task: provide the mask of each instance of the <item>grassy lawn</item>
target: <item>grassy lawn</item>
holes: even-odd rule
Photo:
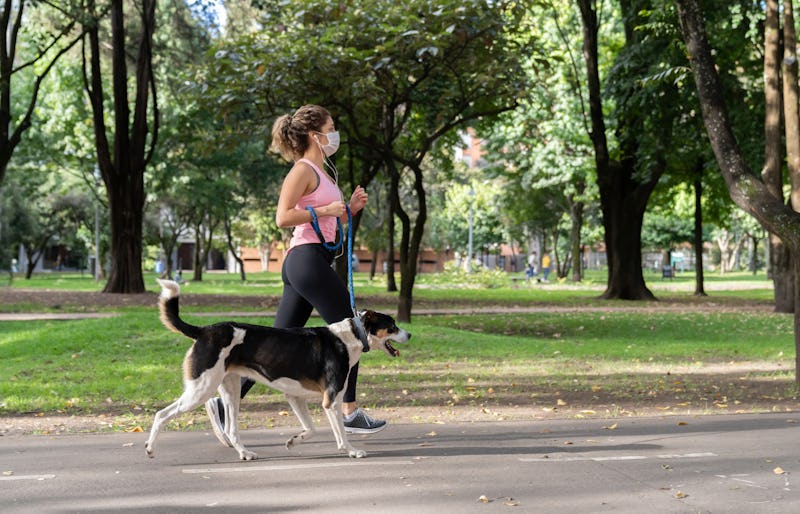
[[[397,359],[371,354],[362,359],[359,402],[380,412],[439,412],[456,417],[496,417],[529,419],[540,415],[597,416],[685,412],[704,413],[796,409],[792,316],[770,312],[771,285],[763,275],[707,276],[705,300],[693,297],[694,277],[687,274],[666,282],[653,275],[649,283],[660,302],[608,302],[595,299],[603,289],[602,277],[589,278],[584,285],[513,283],[490,287],[448,284],[439,276],[421,276],[414,303],[420,312],[404,327],[414,334]],[[113,318],[64,321],[0,321],[0,414],[4,416],[111,416],[113,430],[148,425],[153,413],[175,399],[181,392],[181,361],[191,342],[162,328],[154,306],[84,306],[80,310],[114,310]],[[235,275],[207,274],[202,283],[192,283],[183,288],[184,295],[278,295],[281,291],[275,274],[256,275],[243,285]],[[88,276],[44,274],[29,281],[17,280],[5,292],[27,289],[94,293],[101,288]],[[258,386],[243,404],[255,423],[285,414],[282,397]],[[394,313],[395,298],[382,283],[359,274],[356,281],[357,295]],[[227,304],[212,301],[201,309],[183,308],[184,319],[199,325],[227,318],[192,316],[202,310],[221,313],[231,310]],[[496,314],[423,314],[430,308],[494,307]],[[0,305],[3,312],[36,311],[37,305],[17,305],[12,298]],[[179,422],[205,426],[201,411]],[[253,317],[246,321],[270,325],[270,317]],[[156,291],[154,277],[147,276],[148,289]]]

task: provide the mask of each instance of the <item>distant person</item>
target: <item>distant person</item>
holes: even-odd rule
[[[542,257],[542,271],[543,281],[547,282],[550,271],[551,260],[548,253],[544,253]]]
[[[537,253],[534,251],[529,254],[527,261],[527,267],[526,272],[527,278],[531,279],[538,274],[537,267]]]

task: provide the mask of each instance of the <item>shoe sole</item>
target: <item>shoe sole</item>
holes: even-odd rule
[[[387,425],[385,424],[377,428],[367,429],[361,428],[357,428],[345,427],[345,433],[352,434],[373,434],[381,431],[385,429]]]
[[[232,445],[227,437],[227,436],[219,426],[218,419],[219,421],[219,416],[216,408],[209,405],[211,401],[205,402],[205,409],[210,419],[210,424],[214,434],[221,444],[227,447],[232,447]],[[214,400],[215,404],[217,402]]]

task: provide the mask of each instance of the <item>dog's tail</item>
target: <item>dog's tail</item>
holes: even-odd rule
[[[160,318],[165,327],[175,332],[186,336],[192,339],[197,339],[201,333],[201,328],[190,324],[183,321],[179,316],[179,304],[180,286],[176,282],[168,280],[156,279],[162,289],[159,299],[159,304]]]

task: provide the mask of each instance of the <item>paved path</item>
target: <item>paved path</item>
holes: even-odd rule
[[[328,429],[296,450],[287,451],[283,445],[289,434],[285,429],[244,431],[244,442],[262,458],[249,462],[238,461],[234,451],[221,446],[206,432],[167,432],[160,437],[156,458],[148,460],[143,449],[146,433],[0,437],[0,511],[7,513],[120,512],[337,512],[412,513],[577,512],[683,513],[687,512],[764,513],[800,513],[800,420],[788,414],[691,417],[629,418],[614,420],[562,420],[449,424],[395,424],[377,435],[352,437],[353,444],[370,452],[369,458],[356,460],[336,454]]]

